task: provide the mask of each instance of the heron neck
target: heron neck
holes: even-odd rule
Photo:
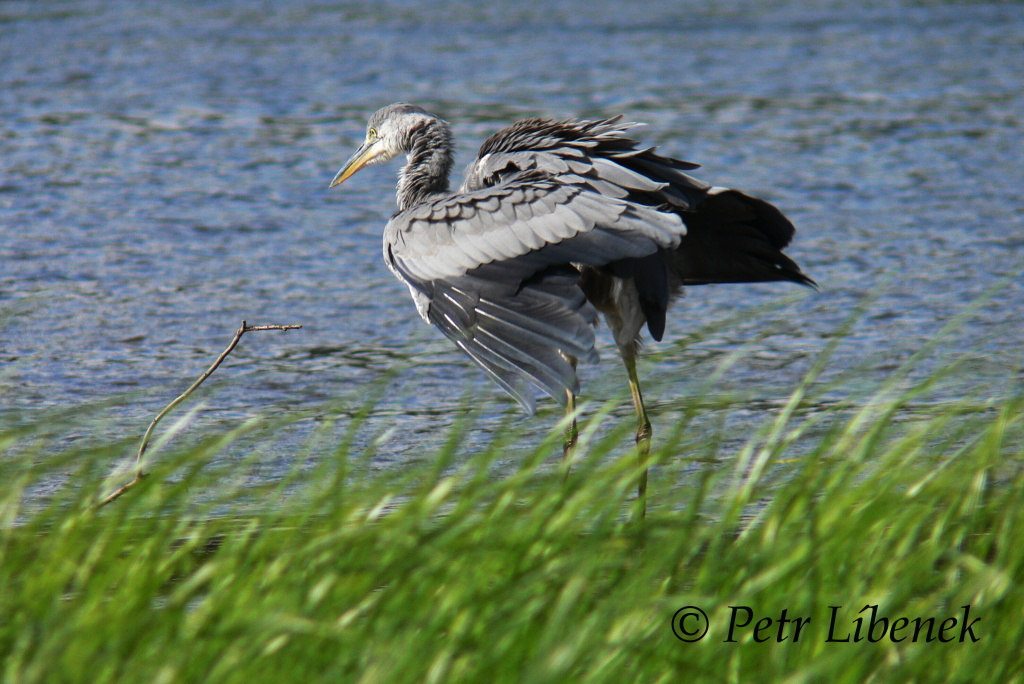
[[[424,122],[410,131],[406,145],[407,155],[407,162],[400,172],[397,193],[398,208],[403,211],[433,198],[450,192],[449,177],[453,164],[453,142],[450,130],[445,122],[436,119]]]

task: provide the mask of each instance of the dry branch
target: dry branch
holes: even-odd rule
[[[145,475],[142,468],[143,464],[142,460],[149,443],[152,433],[159,421],[181,403],[210,376],[233,350],[246,332],[273,330],[285,330],[300,329],[302,325],[278,325],[248,326],[244,319],[229,345],[206,371],[184,392],[170,403],[153,419],[146,432],[141,443],[136,457],[135,472],[133,479],[116,489],[97,503],[95,507],[101,507],[115,500],[128,490],[138,484]]]

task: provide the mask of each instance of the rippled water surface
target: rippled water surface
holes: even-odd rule
[[[377,411],[379,428],[394,427],[381,458],[410,459],[439,441],[463,397],[474,391],[482,408],[478,440],[512,408],[510,400],[417,315],[404,286],[393,279],[380,258],[381,230],[394,208],[394,167],[371,168],[329,193],[328,180],[361,140],[369,113],[400,99],[424,104],[454,123],[461,168],[493,130],[525,115],[604,117],[621,113],[650,125],[638,133],[665,152],[703,164],[698,176],[768,197],[786,211],[800,231],[790,252],[822,286],[817,294],[788,284],[693,288],[671,315],[666,342],[650,346],[657,359],[641,367],[657,412],[677,411],[725,355],[751,344],[718,387],[752,399],[746,410],[755,421],[785,397],[853,309],[871,292],[876,297],[836,353],[825,380],[879,381],[993,286],[999,289],[939,345],[945,354],[970,356],[939,399],[986,398],[1020,388],[1024,327],[1024,4],[704,2],[648,2],[635,12],[619,2],[439,3],[223,2],[206,3],[1,2],[0,11],[0,417],[17,421],[40,411],[117,399],[100,413],[111,435],[133,435],[221,351],[240,322],[303,324],[301,332],[249,334],[204,391],[204,420],[232,423],[255,413],[302,411],[336,398],[341,406],[358,406],[382,373],[399,369]],[[610,339],[602,332],[602,365],[582,369],[585,394],[612,397],[625,384]],[[732,315],[732,324],[688,345],[688,334]],[[539,437],[551,417],[521,421]]]

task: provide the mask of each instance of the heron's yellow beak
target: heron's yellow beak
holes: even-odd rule
[[[372,142],[367,139],[345,164],[332,181],[329,187],[332,188],[341,183],[354,174],[382,153],[382,146],[377,145],[377,140]]]

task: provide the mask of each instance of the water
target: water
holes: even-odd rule
[[[114,401],[100,410],[93,438],[135,435],[224,348],[239,322],[303,324],[301,332],[249,334],[201,394],[207,406],[196,420],[231,426],[251,414],[303,412],[331,400],[352,408],[388,369],[401,367],[375,415],[376,432],[393,428],[379,457],[397,462],[431,453],[463,398],[475,393],[483,415],[472,439],[481,441],[514,405],[436,331],[420,321],[406,292],[381,263],[379,235],[394,206],[394,167],[369,169],[330,193],[326,184],[362,138],[366,116],[390,101],[414,101],[440,113],[456,125],[460,168],[490,132],[522,116],[626,116],[650,124],[639,133],[667,153],[703,164],[699,177],[766,196],[785,210],[800,230],[790,252],[823,287],[817,294],[786,285],[694,288],[670,318],[667,343],[651,346],[659,359],[642,367],[652,404],[662,413],[680,408],[722,357],[770,330],[722,380],[719,391],[750,397],[744,419],[758,425],[787,393],[867,292],[877,297],[837,352],[826,378],[839,382],[878,383],[995,284],[1002,288],[940,346],[949,357],[968,352],[972,360],[937,394],[937,400],[985,399],[1020,389],[1024,327],[1024,4],[786,2],[648,2],[641,13],[604,0],[515,3],[329,3],[224,1],[211,3],[3,2],[0,9],[0,419],[9,423],[51,410]],[[612,397],[625,384],[608,337],[601,333],[603,364],[582,370],[585,393]],[[740,311],[737,322],[694,345],[681,344],[687,333]],[[522,420],[528,445],[551,420]]]

